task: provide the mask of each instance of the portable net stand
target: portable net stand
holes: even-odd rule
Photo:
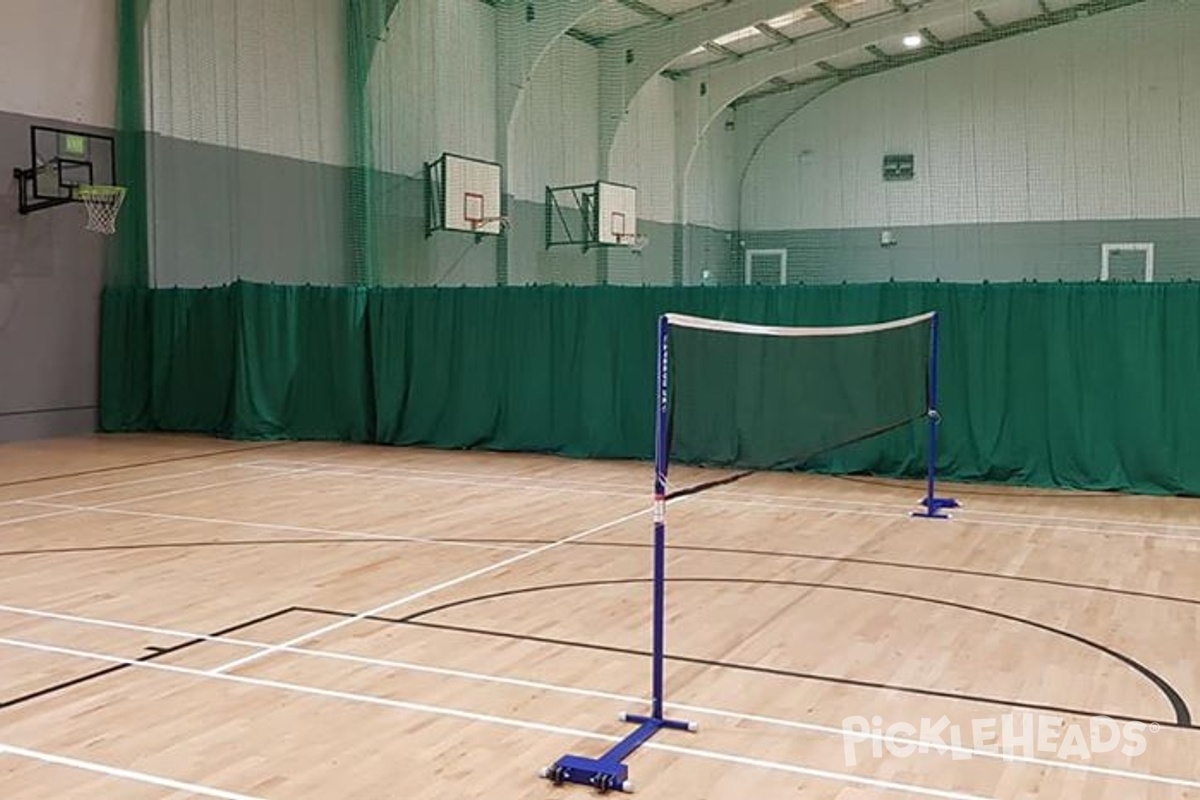
[[[598,759],[566,754],[540,774],[553,782],[589,785],[603,793],[610,790],[633,791],[624,760],[662,729],[696,731],[696,725],[664,716],[666,506],[670,500],[731,483],[760,470],[800,465],[814,455],[900,428],[924,417],[929,427],[928,486],[919,516],[944,517],[942,510],[958,503],[935,495],[937,404],[937,314],[932,313],[871,325],[832,327],[778,327],[746,324],[674,314],[661,315],[657,328],[657,347],[654,504],[652,664],[649,715],[621,715],[621,719],[639,726]],[[668,493],[668,468],[672,457],[691,462],[741,467],[743,471]]]
[[[73,197],[84,204],[87,214],[86,230],[106,235],[113,235],[116,231],[116,221],[126,194],[126,188],[117,186],[84,185],[76,187],[73,193]]]

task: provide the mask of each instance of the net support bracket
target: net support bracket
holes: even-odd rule
[[[633,792],[633,785],[628,777],[628,767],[623,762],[642,745],[663,729],[696,731],[696,723],[667,719],[660,716],[648,716],[621,714],[620,720],[639,726],[598,759],[572,755],[565,755],[549,767],[542,770],[541,776],[557,785],[568,783],[590,786],[602,794],[612,791]]]
[[[32,188],[37,176],[37,170],[33,168],[25,169],[18,167],[13,169],[13,176],[18,185],[18,211],[22,216],[46,209],[74,202],[72,198],[48,198],[37,200],[31,200],[33,193]]]

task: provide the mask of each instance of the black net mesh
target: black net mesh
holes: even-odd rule
[[[869,326],[855,332],[813,329],[806,335],[772,335],[689,327],[687,323],[671,325],[670,356],[671,417],[670,455],[673,461],[761,469],[801,466],[812,457],[911,422],[926,415],[932,319],[928,316],[882,330]]]

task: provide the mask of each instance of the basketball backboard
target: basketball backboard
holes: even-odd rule
[[[426,236],[440,230],[472,233],[476,235],[500,235],[503,231],[504,220],[501,211],[501,167],[496,163],[447,153],[425,167],[426,187]]]
[[[546,248],[562,245],[580,245],[585,252],[592,247],[620,246],[631,247],[645,239],[637,233],[637,188],[603,181],[586,184],[546,188]]]
[[[76,191],[80,186],[113,186],[117,182],[114,141],[112,137],[78,129],[57,128],[35,125],[30,128],[30,159],[28,167],[19,167],[13,171],[20,184],[20,212],[24,214],[77,200]]]

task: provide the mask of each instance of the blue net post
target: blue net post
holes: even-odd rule
[[[930,321],[930,357],[928,370],[927,451],[927,487],[926,496],[921,500],[922,510],[914,512],[913,516],[943,519],[949,518],[944,509],[959,507],[959,503],[953,498],[936,496],[936,471],[938,430],[940,423],[940,415],[938,409],[939,316],[935,311]]]
[[[697,729],[695,723],[664,718],[665,610],[665,575],[667,476],[669,461],[669,342],[670,324],[667,315],[661,315],[657,322],[656,394],[654,506],[653,605],[651,712],[649,716],[622,714],[620,720],[638,725],[633,731],[598,759],[567,754],[541,772],[541,776],[557,784],[570,783],[590,786],[603,793],[612,790],[633,792],[624,760],[662,729],[693,731]]]

